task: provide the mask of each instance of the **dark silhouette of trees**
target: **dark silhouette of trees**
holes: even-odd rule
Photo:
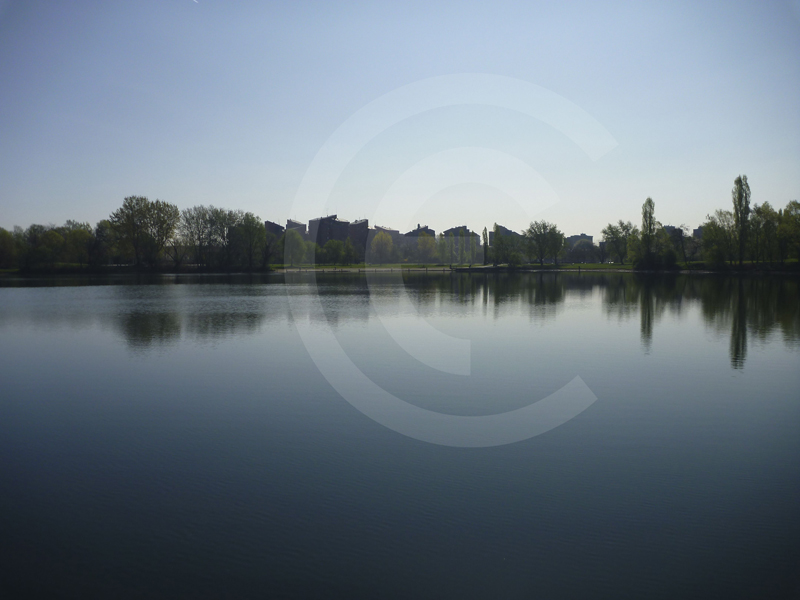
[[[370,248],[373,260],[376,261],[381,265],[387,262],[391,256],[393,248],[393,243],[390,235],[383,231],[379,231],[372,240]]]
[[[746,175],[740,176],[735,179],[734,186],[732,190],[733,211],[738,250],[738,259],[739,267],[741,268],[744,260],[750,210],[750,200],[751,194]]]
[[[293,266],[302,262],[306,252],[304,242],[300,234],[295,229],[290,229],[284,233],[284,263],[288,263]]]
[[[523,233],[527,254],[531,258],[539,261],[540,266],[542,266],[545,258],[550,254],[550,230],[556,226],[544,220],[539,221],[531,222],[528,228]]]
[[[610,223],[602,230],[603,238],[607,245],[610,246],[612,254],[616,256],[621,264],[625,264],[625,259],[627,256],[628,238],[632,235],[638,234],[638,230],[630,221],[626,222],[620,219],[616,225]]]

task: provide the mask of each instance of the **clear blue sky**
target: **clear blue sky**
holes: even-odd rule
[[[639,221],[641,203],[651,195],[661,222],[697,226],[714,208],[729,208],[732,182],[740,172],[749,175],[754,201],[782,206],[800,196],[800,2],[600,2],[570,3],[500,2],[260,2],[209,0],[62,1],[0,0],[0,226],[63,223],[67,218],[97,223],[132,194],[164,199],[184,208],[201,203],[248,210],[270,220],[314,218],[293,202],[306,170],[337,128],[372,101],[426,78],[465,73],[506,76],[545,89],[574,104],[606,128],[618,146],[593,161],[566,136],[541,120],[503,107],[467,104],[433,108],[394,123],[357,151],[337,180],[327,208],[345,218],[368,217],[401,229],[421,221],[438,230],[464,223],[477,230],[496,221],[519,230],[535,217],[555,221],[566,234],[585,232],[598,236],[605,223],[621,218]],[[540,201],[520,207],[510,191],[492,183],[496,180],[545,183],[531,192]],[[403,185],[417,185],[427,199],[411,208],[404,206]],[[479,164],[482,175],[471,181],[468,156]],[[437,167],[453,175],[438,181]]]

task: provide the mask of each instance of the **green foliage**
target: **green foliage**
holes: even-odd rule
[[[545,258],[552,255],[551,247],[556,241],[554,235],[558,230],[555,225],[544,220],[531,222],[529,226],[523,233],[525,247],[529,257],[539,261],[540,266],[543,265]],[[495,240],[497,240],[497,228],[495,234]]]
[[[641,266],[650,267],[654,265],[655,261],[653,254],[656,231],[660,225],[655,219],[654,212],[654,202],[649,196],[642,206],[642,223],[640,240],[641,242],[641,254],[639,262]]]
[[[135,266],[140,266],[145,262],[153,266],[157,265],[162,251],[175,232],[179,224],[180,212],[176,206],[159,200],[152,202],[145,197],[132,196],[124,199],[123,205],[110,216],[109,220],[122,250],[132,256]]]
[[[604,241],[610,246],[612,256],[615,256],[621,264],[625,264],[625,260],[628,255],[628,238],[635,233],[638,237],[638,229],[634,227],[630,221],[626,222],[619,220],[617,225],[609,223],[602,231]]]
[[[434,238],[424,232],[421,232],[417,240],[417,248],[420,262],[425,263],[431,262],[436,254],[436,242]]]
[[[594,262],[597,258],[597,248],[588,239],[581,239],[568,251],[568,255],[570,262],[579,263],[589,263]]]
[[[732,192],[733,210],[735,229],[737,240],[739,266],[741,267],[744,259],[750,209],[750,200],[751,194],[746,175],[744,176],[738,176],[735,180]]]
[[[447,242],[443,233],[440,233],[437,237],[436,245],[436,249],[439,260],[442,263],[447,263],[449,258],[448,253],[448,246]]]
[[[391,256],[393,248],[393,243],[390,235],[383,231],[379,231],[372,240],[370,248],[371,252],[371,258],[379,264],[383,264],[387,262]]]
[[[554,264],[558,265],[558,260],[564,251],[566,246],[566,240],[564,235],[554,224],[549,228],[547,239],[548,239],[548,243],[547,247],[549,256],[553,258]]]
[[[733,262],[736,242],[736,236],[734,216],[730,211],[717,210],[714,215],[709,215],[703,226],[703,257],[706,264],[713,268],[724,268],[727,260]]]
[[[17,256],[16,247],[12,233],[0,227],[0,268],[7,269],[13,268],[17,266]]]
[[[344,264],[353,264],[358,262],[358,253],[350,237],[348,237],[345,242],[343,250],[343,260]]]
[[[285,232],[284,237],[284,264],[289,264],[291,267],[302,263],[306,252],[305,244],[299,232],[294,229],[290,229]]]
[[[344,249],[344,245],[341,241],[335,240],[329,240],[324,246],[323,250],[324,260],[323,262],[327,264],[338,264],[343,262]]]
[[[454,236],[451,232],[446,239],[446,257],[444,261],[451,264],[455,261],[455,240]]]

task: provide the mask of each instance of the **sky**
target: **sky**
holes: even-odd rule
[[[731,207],[730,191],[737,174],[747,174],[754,202],[781,207],[800,196],[800,0],[763,2],[287,2],[200,0],[72,1],[0,0],[0,225],[61,224],[68,219],[97,223],[133,194],[170,201],[182,209],[201,204],[244,210],[276,222],[333,214],[405,230],[424,223],[439,231],[463,223],[477,231],[496,222],[518,231],[539,218],[554,222],[567,235],[585,232],[598,238],[604,225],[621,219],[639,222],[642,202],[650,196],[661,223],[697,227],[714,209]]]

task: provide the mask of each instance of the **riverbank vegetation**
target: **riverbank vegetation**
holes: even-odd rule
[[[491,234],[484,228],[482,237],[462,226],[448,235],[429,236],[425,233],[397,244],[387,232],[380,231],[360,250],[350,238],[318,244],[291,228],[279,237],[267,231],[260,217],[250,212],[200,205],[182,210],[167,202],[134,195],[124,199],[121,207],[95,225],[69,220],[61,226],[33,224],[26,229],[0,230],[0,273],[24,272],[137,271],[206,272],[263,271],[285,267],[325,268],[334,267],[364,268],[368,265],[441,268],[491,266],[499,268],[681,270],[796,270],[800,253],[800,202],[792,200],[783,208],[775,209],[767,202],[751,204],[751,191],[746,175],[735,178],[732,194],[732,210],[717,210],[693,233],[684,225],[663,225],[657,220],[655,202],[648,197],[642,206],[640,226],[623,220],[605,225],[600,244],[593,244],[588,236],[571,244],[557,225],[544,220],[534,221],[520,234],[495,224]]]

